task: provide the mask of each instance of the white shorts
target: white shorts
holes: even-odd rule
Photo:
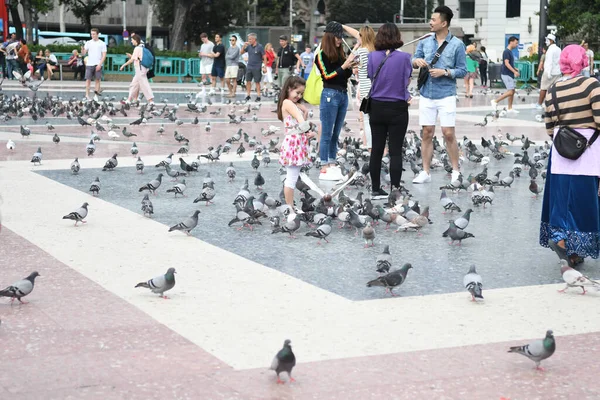
[[[227,66],[226,68],[225,75],[225,79],[237,79],[237,76],[239,68],[238,66]]]
[[[203,75],[211,75],[212,71],[213,63],[208,64],[208,63],[201,62],[200,70],[200,74]]]
[[[272,67],[266,67],[266,73],[264,74],[263,75],[262,81],[268,83],[273,83],[273,80]]]
[[[456,111],[456,98],[455,95],[440,99],[431,99],[421,96],[419,98],[419,126],[435,126],[439,114],[440,123],[441,127],[455,127]]]

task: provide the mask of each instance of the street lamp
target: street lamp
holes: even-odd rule
[[[34,24],[33,28],[33,32],[34,44],[38,45],[39,39],[39,30],[38,26],[39,16],[36,8],[32,7],[30,11],[32,15]]]

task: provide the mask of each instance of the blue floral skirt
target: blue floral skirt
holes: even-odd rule
[[[576,254],[584,258],[589,257],[596,259],[600,256],[600,212],[599,177],[587,176],[551,174],[551,158],[550,154],[547,170],[547,174],[543,199],[539,241],[541,246],[548,247],[548,240],[556,241],[565,240],[567,255]]]

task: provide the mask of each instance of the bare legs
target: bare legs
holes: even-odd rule
[[[459,153],[455,133],[455,127],[442,127],[442,132],[453,170],[458,171],[459,169]],[[433,154],[433,144],[432,142],[435,130],[435,126],[423,126],[422,151],[423,170],[430,174],[430,166]]]
[[[509,90],[508,90],[504,93],[498,98],[496,99],[496,103],[498,103],[503,100],[507,98],[508,98],[508,110],[512,110],[513,100],[514,99],[515,89],[511,89]]]

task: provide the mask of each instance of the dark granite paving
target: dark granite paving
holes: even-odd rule
[[[376,229],[375,247],[364,249],[362,238],[349,229],[338,229],[336,220],[329,244],[316,245],[317,239],[303,236],[310,228],[302,226],[295,239],[289,238],[287,234],[271,234],[271,227],[267,220],[252,233],[246,229],[239,231],[226,225],[236,215],[232,202],[245,178],[249,178],[253,193],[258,197],[259,191],[252,185],[254,178],[249,159],[234,163],[238,174],[234,184],[228,184],[225,173],[226,163],[202,165],[200,171],[186,179],[188,197],[176,199],[165,191],[173,185],[169,178],[164,180],[157,197],[151,196],[155,211],[154,219],[165,224],[165,235],[175,233],[167,233],[167,226],[174,225],[193,213],[196,208],[201,210],[199,226],[192,232],[195,237],[249,259],[350,299],[361,300],[380,298],[384,296],[382,288],[366,288],[365,282],[376,277],[375,260],[385,244],[389,244],[396,268],[407,262],[412,263],[414,269],[410,271],[407,282],[397,292],[403,295],[421,295],[462,291],[462,278],[470,264],[475,264],[483,277],[485,289],[554,283],[561,282],[556,257],[552,251],[538,245],[539,220],[542,198],[533,198],[528,189],[529,179],[526,173],[515,181],[511,189],[497,188],[494,204],[485,208],[472,206],[469,193],[452,194],[452,198],[464,210],[470,207],[474,209],[468,229],[476,237],[464,241],[462,246],[452,246],[440,235],[447,227],[447,220],[457,215],[443,214],[439,201],[439,186],[450,181],[445,172],[433,172],[433,183],[424,185],[408,185],[421,206],[430,205],[433,224],[422,229],[422,236],[407,232],[395,233],[380,226]],[[83,169],[79,175],[73,176],[68,170],[40,171],[46,177],[85,192],[95,177],[99,175],[102,186],[100,198],[140,214],[140,203],[144,193],[138,193],[138,188],[156,176],[160,170],[150,165],[142,176],[130,168],[118,168],[113,172],[103,172],[97,169]],[[193,199],[200,193],[205,172],[211,172],[217,193],[214,205],[192,204]],[[281,189],[277,164],[266,168],[261,166],[260,170],[266,180],[265,191],[277,198]],[[512,157],[501,161],[492,160],[489,167],[490,175],[500,170],[504,177],[512,166]],[[481,167],[467,162],[463,167],[463,174],[480,171]],[[583,270],[592,271],[598,269],[598,262],[591,260],[584,265]],[[356,196],[357,189],[347,191],[350,196]],[[413,177],[409,170],[405,175],[407,181]],[[316,181],[316,170],[309,174]]]

